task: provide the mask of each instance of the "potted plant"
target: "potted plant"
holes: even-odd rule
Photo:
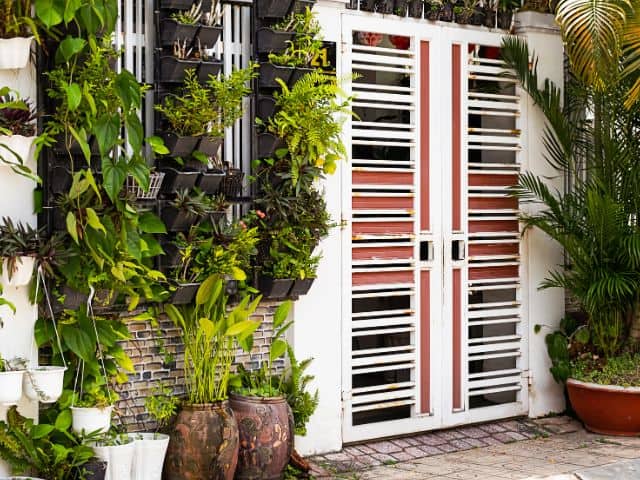
[[[395,0],[394,9],[394,14],[401,17],[406,17],[408,12],[409,4],[409,0]]]
[[[442,2],[437,0],[433,0],[426,4],[429,7],[426,11],[426,19],[433,21],[437,21],[440,17],[440,13],[443,8]]]
[[[62,366],[39,366],[27,369],[23,378],[23,390],[26,397],[32,400],[45,404],[55,403],[60,397],[63,391],[63,386],[64,374],[67,368]]]
[[[82,383],[82,391],[71,395],[72,400],[70,408],[72,415],[72,429],[77,434],[104,433],[108,432],[111,427],[111,419],[113,411],[113,406],[117,398],[116,394],[110,391],[105,379],[99,375],[95,378],[91,377],[86,378]],[[95,362],[97,365],[98,361],[96,358]]]
[[[26,363],[24,359],[17,358],[12,360],[4,359],[0,356],[0,405],[14,405],[18,403],[22,397],[22,390],[23,378],[26,368]]]
[[[214,167],[210,168],[200,173],[196,183],[197,188],[206,194],[211,195],[215,195],[219,192],[221,184],[226,174],[221,164],[217,163]]]
[[[179,398],[175,396],[172,389],[161,382],[153,388],[150,395],[145,400],[145,407],[149,415],[156,422],[156,430],[152,433],[134,433],[136,451],[133,469],[133,480],[161,480],[164,462],[169,442],[169,436],[159,432],[165,428],[171,418],[175,415],[180,402]]]
[[[3,261],[0,265],[1,280],[3,285],[16,287],[28,285],[35,271],[35,267],[36,257],[40,248],[40,236],[43,231],[35,229],[29,225],[25,225],[19,222],[15,225],[10,217],[4,217],[0,226],[0,257]]]
[[[423,11],[425,7],[425,3],[424,0],[409,0],[408,12],[410,17],[415,18],[423,18]]]
[[[495,0],[490,0],[485,2],[483,7],[484,13],[484,25],[489,28],[495,28],[497,23],[497,8],[498,2]]]
[[[514,11],[520,7],[520,2],[517,0],[498,0],[497,24],[498,28],[506,30],[510,30],[512,25]]]
[[[240,447],[236,479],[241,480],[252,480],[281,478],[291,456],[293,444],[293,416],[282,390],[283,377],[275,374],[275,362],[286,354],[288,344],[284,339],[284,335],[293,322],[287,320],[292,303],[287,301],[279,306],[274,313],[273,320],[274,333],[267,360],[263,362],[258,370],[248,371],[240,367],[241,387],[235,388],[230,397],[230,404],[239,424]],[[242,347],[249,352],[252,342]]]
[[[263,18],[280,19],[289,14],[294,0],[255,0],[255,6],[258,18]]]
[[[394,10],[394,0],[378,0],[376,3],[376,12],[383,14],[392,14]]]
[[[5,69],[18,69],[26,67],[29,60],[31,45],[34,37],[38,38],[38,29],[35,21],[31,15],[33,5],[31,0],[14,0],[9,2],[5,2],[2,9],[0,9],[0,70]]]
[[[166,47],[172,47],[177,42],[184,42],[191,47],[199,27],[199,23],[202,16],[202,1],[192,4],[188,10],[181,10],[171,13],[168,18],[161,19],[160,38],[161,46]]]
[[[270,299],[280,299],[287,298],[292,287],[295,281],[296,265],[295,260],[290,252],[279,252],[276,246],[272,245],[269,250],[270,258],[265,263],[261,272],[258,283],[258,288],[265,298]]]
[[[194,51],[187,39],[176,39],[172,46],[172,55],[164,55],[160,56],[160,82],[180,83],[185,81],[187,71],[192,70],[196,72],[200,62],[198,59],[192,56]]]
[[[269,27],[264,27],[260,28],[256,31],[257,39],[257,52],[261,54],[266,53],[281,52],[287,48],[296,36],[297,30],[300,26],[299,21],[299,14],[292,13],[280,21]]]
[[[318,264],[320,260],[320,255],[313,256],[308,249],[301,249],[302,257],[298,262],[299,268],[298,276],[296,279],[289,293],[291,297],[295,298],[308,293],[315,280]]]
[[[107,463],[107,467],[105,476],[105,480],[132,480],[133,463],[136,452],[136,447],[134,438],[126,434],[105,434],[99,440],[89,443],[98,459]]]
[[[551,372],[557,381],[566,381],[569,399],[575,412],[589,430],[606,434],[633,435],[640,433],[640,398],[637,345],[640,334],[638,292],[640,287],[639,252],[628,246],[640,244],[640,231],[636,218],[637,189],[625,187],[639,174],[636,160],[640,153],[633,130],[638,121],[634,113],[637,105],[627,106],[628,89],[634,81],[617,79],[599,89],[594,88],[579,75],[571,75],[567,90],[571,95],[567,102],[559,102],[562,90],[551,82],[539,80],[536,60],[530,61],[531,52],[524,41],[513,38],[503,40],[501,51],[506,67],[514,71],[523,86],[548,120],[547,158],[551,166],[560,174],[573,171],[571,189],[560,191],[548,184],[548,177],[538,177],[529,172],[521,175],[513,193],[524,200],[536,202],[540,207],[534,212],[521,215],[525,228],[538,228],[561,246],[565,253],[566,265],[551,272],[541,286],[563,288],[581,306],[580,320],[563,320],[560,331],[549,332],[545,338],[552,365]],[[615,151],[604,148],[582,156],[585,145],[616,145]],[[585,109],[593,107],[593,116],[584,116],[582,109],[572,109],[578,98]],[[631,130],[614,127],[612,123],[631,126]]]
[[[212,0],[210,6],[209,11],[203,13],[200,26],[196,38],[203,45],[212,48],[216,43],[222,33],[222,26],[223,10],[221,0]]]
[[[14,172],[32,179],[38,179],[24,163],[32,159],[31,153],[36,139],[35,133],[36,129],[35,123],[36,113],[29,101],[25,99],[21,99],[7,87],[0,88],[0,163],[11,167]]]
[[[461,24],[469,24],[475,12],[475,8],[478,0],[463,0],[457,3],[453,8],[453,12],[456,23]]]
[[[209,212],[203,193],[190,193],[187,189],[177,193],[175,199],[162,209],[161,217],[168,231],[172,232],[187,231],[204,216]]]
[[[451,2],[451,0],[443,0],[443,4],[440,11],[439,20],[447,22],[452,22],[454,17],[454,3]]]
[[[165,467],[166,480],[198,480],[205,478],[233,479],[236,468],[239,444],[237,423],[227,401],[231,367],[235,357],[236,343],[246,344],[261,322],[249,319],[260,302],[261,296],[251,302],[248,296],[243,298],[237,306],[228,311],[223,279],[214,275],[205,280],[198,291],[194,305],[180,308],[166,304],[166,312],[180,330],[185,349],[184,366],[187,398],[180,411],[172,432]]]

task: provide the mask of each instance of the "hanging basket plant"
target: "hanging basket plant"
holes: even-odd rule
[[[61,366],[40,366],[27,370],[23,378],[23,391],[28,399],[45,404],[55,403],[59,399],[62,394],[63,388],[64,373],[68,368]]]
[[[0,70],[15,69],[23,69],[28,65],[31,52],[31,46],[34,39],[33,35],[28,37],[0,38]]]

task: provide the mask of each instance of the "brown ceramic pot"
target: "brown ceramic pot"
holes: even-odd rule
[[[640,432],[640,387],[624,387],[604,385],[582,382],[570,378],[567,382],[567,387],[571,404],[578,416],[584,423],[587,429],[593,432],[610,435],[629,436],[637,436]]]
[[[165,480],[233,480],[238,458],[239,439],[237,423],[228,401],[209,404],[189,405],[184,406],[178,415],[175,425],[171,433],[169,446],[165,462]]]
[[[230,403],[238,423],[240,439],[240,449],[235,480],[272,480],[281,479],[291,456],[293,440],[292,436],[293,428],[293,417],[291,410],[284,397],[265,398],[230,395]]]

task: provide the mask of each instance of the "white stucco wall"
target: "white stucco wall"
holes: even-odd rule
[[[564,291],[560,289],[538,290],[539,286],[550,270],[557,268],[563,261],[561,248],[539,230],[534,230],[527,233],[525,240],[525,247],[529,253],[527,294],[528,298],[529,336],[529,365],[532,383],[529,394],[529,416],[534,417],[564,410],[565,406],[562,387],[554,381],[549,371],[550,363],[545,344],[545,335],[555,328],[564,314]],[[534,12],[523,12],[517,16],[517,33],[528,41],[530,50],[537,54],[539,77],[543,82],[547,77],[562,88],[564,82],[563,53],[562,39],[551,15],[546,15]],[[524,112],[526,119],[526,141],[523,154],[524,169],[541,176],[552,177],[556,188],[563,189],[563,179],[544,159],[544,147],[542,141],[542,134],[544,126],[544,116],[528,97]],[[540,333],[534,333],[534,327],[539,324],[544,326]]]

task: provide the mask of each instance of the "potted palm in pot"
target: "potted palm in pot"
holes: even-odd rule
[[[35,21],[31,16],[32,7],[33,5],[31,0],[13,0],[4,2],[1,10],[0,8],[0,70],[5,69],[18,69],[26,67],[29,60],[31,45],[34,38],[38,38],[38,29]]]
[[[235,357],[236,342],[245,343],[261,323],[249,319],[259,304],[261,296],[251,302],[247,295],[231,311],[226,310],[228,298],[224,292],[224,279],[214,275],[206,279],[199,289],[193,306],[176,307],[172,305],[166,305],[166,312],[180,330],[185,349],[185,359],[184,363],[187,397],[179,413],[172,431],[165,466],[166,480],[199,480],[203,478],[233,479],[236,468],[239,442],[237,423],[227,401],[231,367]]]
[[[538,203],[539,210],[522,215],[525,228],[538,228],[563,247],[568,262],[563,268],[550,272],[542,288],[562,287],[581,305],[581,322],[563,320],[560,331],[547,332],[546,341],[552,364],[551,372],[558,381],[565,381],[572,407],[589,430],[606,434],[637,435],[640,431],[640,380],[637,368],[639,360],[637,345],[640,334],[638,292],[640,288],[640,249],[640,230],[637,222],[638,196],[636,187],[629,187],[640,172],[637,160],[640,154],[634,131],[638,122],[635,112],[638,105],[626,106],[631,80],[621,79],[596,89],[578,75],[572,76],[567,91],[576,96],[562,105],[560,89],[547,80],[541,90],[535,62],[529,63],[530,50],[523,41],[512,38],[503,41],[502,55],[507,67],[512,69],[547,119],[547,154],[551,165],[561,174],[566,171],[572,172],[571,190],[561,192],[550,186],[547,179],[528,173],[522,174],[513,192],[522,199]],[[572,108],[577,98],[593,115],[584,115],[584,111]],[[603,148],[590,150],[594,144]]]
[[[27,99],[18,98],[8,87],[0,88],[0,163],[11,167],[15,173],[34,179],[38,179],[25,164],[31,159],[33,147],[36,138],[35,134],[36,130],[35,121],[36,113],[31,104]]]
[[[239,425],[240,447],[236,480],[255,480],[281,478],[291,456],[293,445],[294,422],[292,413],[285,397],[282,385],[284,378],[275,373],[276,362],[285,355],[288,345],[283,336],[292,324],[288,318],[292,303],[286,300],[274,311],[273,322],[274,332],[268,358],[258,370],[249,371],[240,367],[241,387],[236,387],[230,397],[230,403]],[[244,346],[246,351],[251,351],[251,342]]]
[[[2,261],[0,268],[2,283],[5,286],[18,287],[28,285],[33,276],[36,259],[40,246],[40,235],[42,232],[28,225],[25,225],[19,222],[16,224],[9,218],[5,217],[0,224],[0,257]]]

